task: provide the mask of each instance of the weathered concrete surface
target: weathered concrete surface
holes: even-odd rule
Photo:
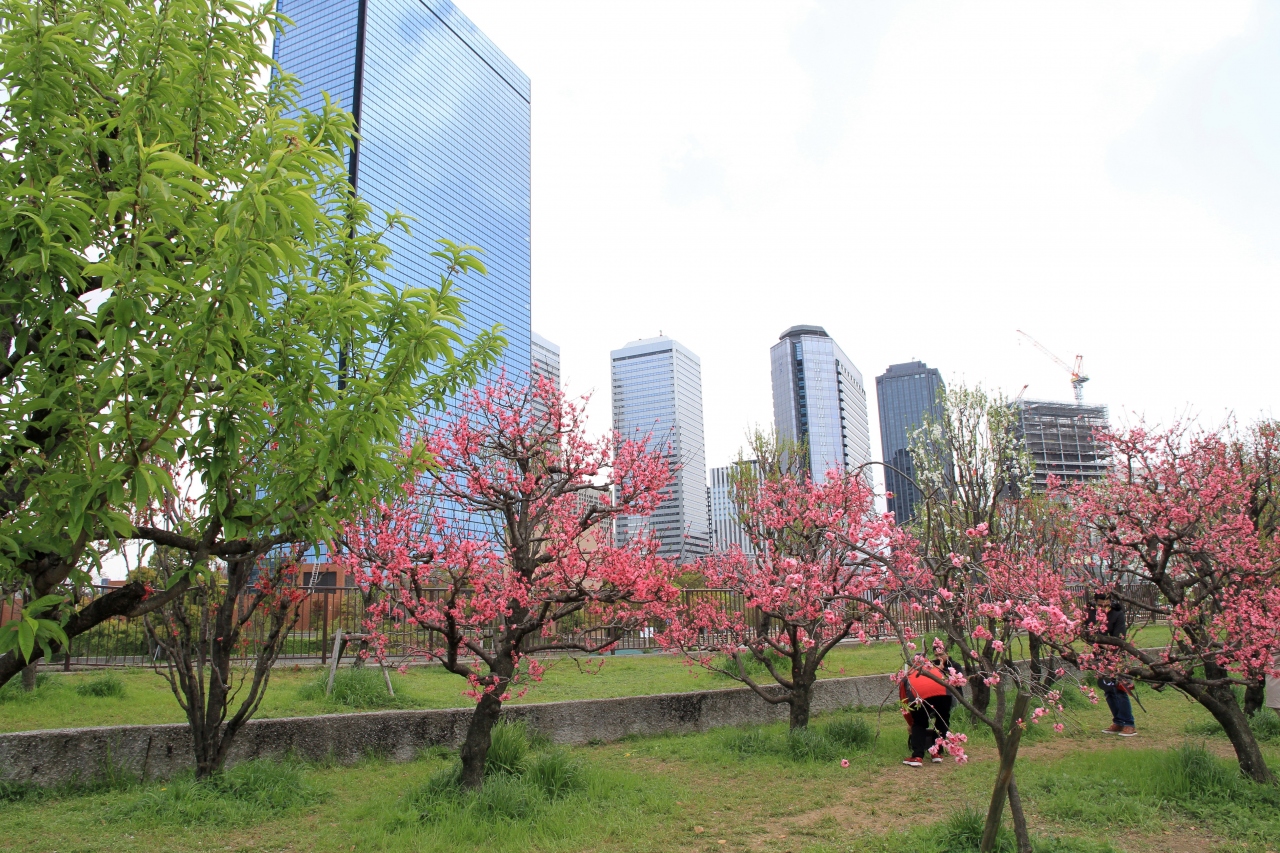
[[[510,706],[502,712],[506,720],[524,720],[531,729],[562,745],[612,741],[631,735],[698,732],[722,726],[765,723],[787,718],[787,706],[767,703],[748,688]],[[456,748],[463,741],[471,708],[446,710],[392,711],[250,721],[237,738],[228,763],[232,764],[259,757],[279,757],[292,753],[309,760],[353,763],[366,756],[379,756],[398,761],[412,760],[422,749],[439,745]],[[185,724],[104,727],[0,734],[0,780],[48,787],[83,780],[107,769],[141,778],[168,778],[194,766],[190,740]],[[896,699],[896,688],[886,675],[821,680],[815,685],[811,709],[823,711],[852,706],[877,706],[887,698]]]

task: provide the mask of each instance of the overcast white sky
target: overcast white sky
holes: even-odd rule
[[[561,345],[565,383],[574,392],[594,390],[593,425],[609,427],[609,349],[662,331],[692,348],[702,360],[708,465],[726,464],[750,424],[772,421],[767,351],[784,328],[797,323],[823,324],[860,368],[866,382],[876,458],[880,452],[873,378],[893,363],[918,358],[956,379],[1048,399],[1070,399],[1069,376],[1014,334],[1024,328],[1067,361],[1082,352],[1089,376],[1085,401],[1110,405],[1114,419],[1167,421],[1188,412],[1216,425],[1230,409],[1243,419],[1276,414],[1276,284],[1280,273],[1280,6],[1239,2],[1156,3],[672,2],[455,1],[533,80],[533,318],[535,330]]]

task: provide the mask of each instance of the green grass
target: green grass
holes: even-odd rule
[[[123,687],[123,696],[88,702],[78,693],[81,684],[102,677],[96,672],[40,672],[41,687],[32,694],[24,694],[15,679],[0,690],[0,732],[103,725],[181,722],[185,719],[162,675],[145,668],[114,671]],[[314,715],[383,708],[442,708],[470,706],[473,701],[463,696],[465,681],[437,666],[413,666],[402,675],[392,675],[397,697],[390,699],[377,666],[359,670],[345,665],[339,669],[333,698],[323,696],[327,670],[316,667],[281,667],[273,671],[258,718]],[[581,665],[570,659],[553,660],[544,678],[514,703],[544,702],[734,688],[738,683],[667,654],[630,655],[595,657]],[[832,652],[821,677],[877,674],[895,669],[900,662],[891,644],[842,647]]]
[[[41,671],[39,689],[25,695],[15,679],[0,690],[0,732],[90,726],[181,722],[185,719],[163,677],[147,668],[113,671],[122,686],[109,696],[81,695],[82,684],[102,678],[102,673]],[[278,667],[272,674],[258,717],[263,718],[325,714],[384,708],[428,709],[470,706],[472,701],[463,696],[465,681],[437,666],[416,666],[394,677],[396,699],[387,696],[378,667],[364,668],[364,674],[349,666],[341,667],[337,679],[347,687],[326,699],[320,667]],[[697,666],[691,667],[675,656],[655,653],[595,657],[581,665],[570,659],[553,660],[543,679],[513,703],[544,702],[734,688],[738,682]],[[839,647],[828,656],[821,678],[878,674],[895,670],[902,665],[898,647],[888,643]],[[1148,628],[1140,634],[1143,644],[1157,644],[1168,632],[1161,628]]]
[[[488,779],[480,795],[457,789],[457,758],[441,749],[400,765],[373,759],[348,767],[258,762],[234,768],[218,780],[140,784],[115,779],[83,791],[12,791],[0,809],[0,849],[126,853],[211,850],[422,851],[576,853],[728,850],[737,853],[960,853],[974,848],[996,766],[992,748],[972,739],[970,763],[903,768],[905,729],[895,709],[846,712],[818,715],[808,735],[790,736],[784,724],[630,739],[614,744],[565,749],[537,741],[517,726],[496,728]],[[1139,717],[1140,738],[1120,739],[1097,733],[1107,720],[1105,708],[1084,706],[1073,736],[1027,743],[1017,771],[1038,853],[1151,853],[1169,848],[1163,832],[1180,832],[1178,849],[1273,852],[1280,833],[1280,802],[1275,791],[1243,781],[1223,756],[1226,742],[1212,738],[1181,745],[1187,723],[1208,718],[1202,710],[1167,692],[1143,697],[1150,713]],[[1280,745],[1263,746],[1273,766],[1280,765]],[[840,744],[839,753],[808,748],[821,741]]]
[[[1249,724],[1258,742],[1273,742],[1280,743],[1280,715],[1273,709],[1263,707],[1249,718]],[[1221,725],[1213,717],[1189,722],[1185,728],[1187,734],[1205,737],[1214,736],[1225,738],[1226,734]]]

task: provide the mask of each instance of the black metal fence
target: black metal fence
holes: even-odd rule
[[[345,634],[365,632],[366,599],[358,587],[317,587],[302,601],[297,622],[286,638],[279,661],[290,663],[327,663],[338,629]],[[162,662],[162,654],[148,636],[142,618],[115,617],[72,639],[69,649],[49,663],[67,668],[80,667],[144,666]],[[656,622],[619,632],[605,625],[589,623],[589,617],[580,612],[558,626],[595,646],[617,637],[609,653],[630,653],[658,648],[657,635],[663,626]],[[387,652],[393,658],[404,657],[430,644],[426,630],[402,621],[384,623],[377,627],[387,638]],[[761,615],[753,608],[747,608],[742,594],[723,589],[687,589],[682,591],[682,604],[691,605],[702,599],[717,599],[726,610],[743,612],[748,626],[760,626]],[[921,636],[939,630],[937,616],[927,611],[913,611],[908,604],[894,604],[888,606],[894,620]],[[267,625],[253,619],[246,627],[246,655],[253,656],[264,635]],[[858,626],[870,640],[891,638],[885,623],[869,621]],[[1156,596],[1154,588],[1126,590],[1127,597],[1134,600]],[[537,647],[541,638],[531,636],[529,648]],[[444,595],[445,589],[429,591],[429,594]]]

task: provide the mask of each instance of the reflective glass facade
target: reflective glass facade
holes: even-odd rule
[[[411,217],[412,236],[394,231],[385,238],[393,251],[388,281],[394,284],[436,284],[441,263],[430,256],[439,237],[481,246],[488,276],[468,275],[458,282],[459,293],[467,299],[465,340],[477,331],[500,323],[509,342],[505,357],[507,372],[519,376],[530,369],[530,86],[528,78],[447,0],[279,0],[276,8],[294,22],[275,42],[275,58],[284,70],[300,78],[301,106],[316,109],[323,103],[323,92],[355,114],[362,137],[352,157],[351,170],[358,191],[373,206],[375,225],[382,221],[381,212],[398,210]]]
[[[893,495],[888,500],[888,508],[900,522],[913,518],[921,494],[912,484],[914,468],[909,451],[911,434],[923,424],[926,417],[938,423],[943,417],[941,396],[945,388],[939,371],[917,361],[890,366],[876,381],[883,459],[886,464],[885,475],[886,491]]]
[[[687,348],[666,336],[638,341],[611,353],[613,429],[624,439],[651,436],[651,446],[665,451],[674,475],[657,510],[649,518],[621,517],[616,524],[616,534],[620,542],[647,528],[660,540],[660,555],[688,561],[708,553],[709,531],[700,360]]]
[[[852,470],[871,461],[869,423],[865,389],[861,373],[823,328],[815,326],[795,326],[783,333],[770,352],[775,426],[781,438],[806,442],[809,451],[808,468],[815,482],[823,482],[827,471],[837,468]]]

